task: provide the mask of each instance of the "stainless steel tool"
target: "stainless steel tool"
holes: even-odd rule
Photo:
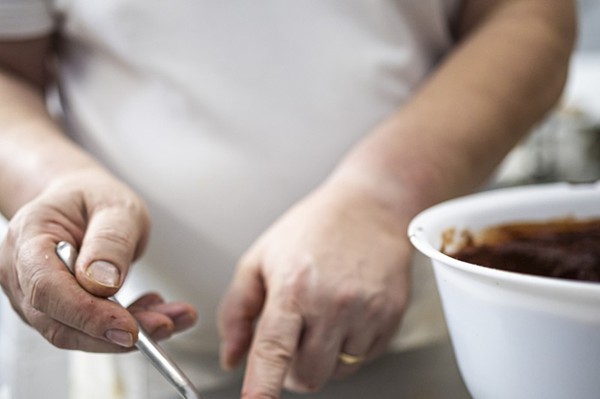
[[[173,385],[182,397],[188,399],[202,399],[202,397],[188,378],[176,364],[170,356],[139,326],[138,340],[135,345],[147,358],[171,385]],[[74,268],[77,255],[77,250],[69,243],[65,241],[60,241],[56,247],[56,253],[73,275],[75,273]],[[114,297],[108,298],[120,305],[119,301]]]

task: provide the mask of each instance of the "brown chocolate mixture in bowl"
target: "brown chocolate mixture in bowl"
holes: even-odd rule
[[[497,269],[534,275],[584,281],[600,281],[600,219],[579,220],[571,219],[557,219],[536,223],[520,223],[495,226],[475,235],[469,232],[464,232],[458,250],[447,251],[442,247],[442,252],[457,259],[470,263]]]

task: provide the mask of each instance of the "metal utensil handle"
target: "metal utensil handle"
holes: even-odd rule
[[[138,340],[135,345],[146,357],[167,381],[174,386],[183,398],[190,399],[201,399],[201,396],[192,383],[171,358],[143,329],[138,323],[139,332],[138,333]],[[74,274],[74,267],[77,256],[77,251],[71,244],[65,241],[62,241],[57,244],[56,253],[71,273]],[[114,297],[110,297],[109,299],[122,306],[118,300]]]
[[[201,399],[201,397],[191,382],[173,361],[167,353],[143,331],[140,329],[138,336],[138,340],[135,345],[146,357],[163,376],[166,379],[173,385],[184,398]]]

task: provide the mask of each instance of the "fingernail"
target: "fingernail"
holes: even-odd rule
[[[174,323],[177,328],[182,329],[188,328],[192,326],[196,323],[196,318],[192,315],[186,313],[186,314],[180,316],[174,319]]]
[[[166,326],[162,326],[158,328],[152,333],[152,338],[158,341],[163,340],[169,338],[172,334],[172,329],[171,329]]]
[[[105,331],[105,335],[108,340],[118,345],[129,348],[133,346],[133,335],[129,332],[123,330],[113,329]]]
[[[108,262],[104,261],[95,261],[87,268],[86,273],[90,278],[94,280],[99,284],[109,287],[118,287],[120,279],[120,273],[118,268],[112,264]]]

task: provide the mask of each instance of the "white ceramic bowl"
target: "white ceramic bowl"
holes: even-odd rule
[[[571,185],[563,183],[493,190],[445,202],[424,211],[415,217],[409,227],[409,235],[413,245],[431,259],[458,365],[468,389],[474,398],[522,399],[587,399],[600,398],[600,284],[534,276],[485,268],[457,260],[440,252],[443,232],[451,229],[476,231],[499,224],[521,221],[540,221],[564,216],[585,217],[600,217],[600,185]]]

